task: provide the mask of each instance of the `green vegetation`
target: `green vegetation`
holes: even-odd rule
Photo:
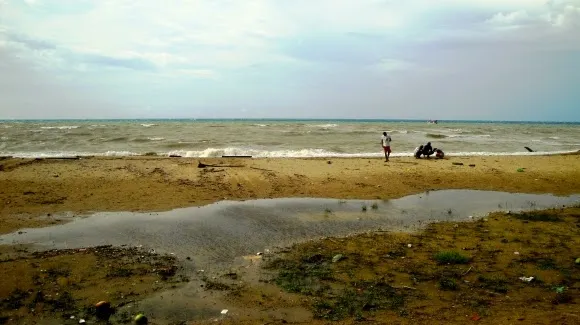
[[[434,255],[434,259],[440,264],[467,264],[469,261],[469,257],[466,256],[456,251],[443,251],[439,252]]]
[[[513,217],[520,220],[531,221],[556,222],[559,222],[563,220],[559,217],[559,216],[547,213],[548,212],[539,212],[533,211],[535,212],[530,212],[518,214],[514,215]]]

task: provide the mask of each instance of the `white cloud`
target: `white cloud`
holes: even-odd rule
[[[514,58],[538,55],[543,58],[544,53],[568,54],[580,48],[580,0],[407,0],[292,0],[181,0],[172,5],[160,0],[8,0],[0,5],[0,49],[31,70],[42,72],[50,80],[59,78],[116,98],[138,106],[151,100],[159,104],[172,103],[187,105],[191,89],[195,89],[200,106],[215,103],[226,105],[234,98],[243,98],[246,104],[258,103],[264,106],[266,92],[270,101],[280,100],[287,103],[355,103],[359,101],[372,103],[404,97],[404,93],[415,94],[413,87],[434,76],[460,74],[469,69],[471,75],[477,74],[482,62],[508,69]],[[400,87],[397,95],[385,95],[383,82]],[[354,82],[360,96],[352,93],[345,102],[340,100],[353,88]],[[464,81],[448,80],[462,88]],[[7,75],[0,67],[0,79]],[[494,70],[489,66],[481,74]]]

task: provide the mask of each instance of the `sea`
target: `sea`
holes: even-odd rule
[[[349,120],[248,119],[170,119],[136,120],[0,120],[0,156],[7,156],[31,158],[86,156],[135,156],[146,155],[194,157],[246,156],[261,157],[377,157],[383,155],[380,143],[382,132],[387,131],[392,138],[392,156],[411,156],[417,146],[430,142],[433,147],[442,149],[447,156],[485,156],[538,155],[574,152],[580,150],[580,122],[550,122],[440,121],[436,124],[427,121],[407,120]],[[531,148],[534,152],[529,152],[525,147]]]

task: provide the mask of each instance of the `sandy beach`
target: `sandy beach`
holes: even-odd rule
[[[395,198],[427,190],[444,189],[472,189],[530,193],[549,193],[564,195],[580,192],[580,155],[575,155],[522,157],[515,156],[489,157],[459,157],[440,160],[433,159],[393,158],[388,164],[380,159],[351,158],[347,159],[302,159],[178,158],[154,157],[55,159],[19,159],[9,158],[0,160],[0,232],[4,233],[25,227],[35,227],[57,222],[59,218],[53,215],[63,212],[79,214],[95,211],[159,211],[206,204],[222,200],[241,200],[261,198],[304,197],[355,199],[384,199]],[[198,168],[200,162],[209,166]]]
[[[237,311],[236,317],[220,317],[222,323],[240,324],[325,323],[331,319],[350,325],[360,317],[370,317],[376,320],[396,319],[402,323],[463,323],[467,320],[483,318],[482,323],[503,324],[524,320],[541,322],[556,318],[572,325],[580,316],[573,310],[579,288],[580,269],[573,263],[579,252],[571,240],[577,240],[578,206],[565,210],[523,217],[495,214],[488,223],[475,222],[459,229],[454,223],[436,224],[417,234],[365,234],[353,237],[310,242],[292,247],[286,257],[264,256],[273,272],[265,281],[257,264],[216,277],[193,279],[190,260],[177,260],[141,251],[137,248],[88,248],[35,253],[24,246],[0,246],[0,268],[7,276],[0,292],[0,320],[16,324],[26,320],[51,319],[62,317],[72,324],[69,316],[95,317],[88,307],[104,297],[119,307],[166,290],[182,287],[193,281],[203,297],[217,296],[216,300],[202,300],[196,303],[225,302]],[[469,189],[527,193],[567,195],[580,193],[580,155],[558,155],[552,156],[453,157],[440,160],[430,159],[394,158],[389,162],[367,158],[290,159],[127,157],[123,158],[39,159],[3,158],[0,162],[0,234],[66,222],[71,217],[104,211],[164,211],[182,207],[199,206],[223,200],[296,197],[385,200],[436,189]],[[467,258],[456,266],[437,263],[432,258],[444,248],[462,252]],[[341,302],[334,293],[315,289],[329,285],[341,287],[348,299]],[[364,308],[374,294],[393,295],[377,302],[377,314]],[[528,289],[518,278],[522,274],[539,276],[543,279]],[[133,315],[125,311],[116,315],[115,321],[128,322]],[[352,298],[349,290],[368,291],[369,297]],[[347,261],[336,265],[331,262],[339,252]],[[502,307],[509,289],[509,310]],[[450,304],[460,306],[456,313],[448,308]],[[520,309],[531,304],[537,307],[530,311]],[[35,306],[36,314],[27,311],[27,306]],[[347,311],[340,308],[345,303],[352,304]],[[159,319],[156,324],[170,324]],[[551,312],[538,312],[551,307]]]

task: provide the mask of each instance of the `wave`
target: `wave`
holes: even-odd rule
[[[438,139],[446,138],[449,136],[441,134],[426,133],[425,135],[427,138],[431,138]]]
[[[231,147],[232,148],[208,148],[204,150],[194,151],[177,150],[168,152],[154,152],[160,156],[178,155],[184,157],[197,157],[201,158],[220,157],[225,155],[234,156],[251,156],[257,158],[361,158],[382,157],[383,153],[379,152],[340,153],[323,149],[276,150],[271,151],[255,149]],[[45,152],[0,152],[0,156],[10,156],[18,158],[54,158],[77,157],[102,156],[129,157],[127,156],[140,156],[151,154],[151,152],[146,152],[140,153],[128,151],[84,152],[62,151],[63,152],[50,151]],[[553,155],[575,153],[580,152],[578,149],[574,150],[530,152],[446,152],[446,157],[461,156],[522,156]],[[391,157],[413,157],[413,152],[392,153]]]
[[[71,129],[76,129],[80,127],[81,126],[77,126],[73,125],[71,126],[45,126],[40,128],[43,129],[58,129],[62,130]]]
[[[151,141],[161,141],[166,139],[162,137],[161,137],[148,137],[147,139]]]
[[[144,127],[148,127],[157,126],[157,124],[150,124],[144,123],[146,124],[139,124]]]
[[[338,124],[315,124],[313,125],[306,125],[309,127],[320,128],[325,129],[338,127]]]

